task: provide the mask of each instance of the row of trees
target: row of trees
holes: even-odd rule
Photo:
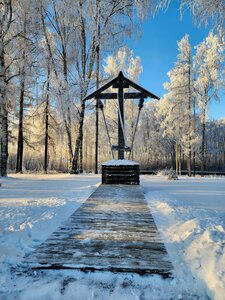
[[[50,119],[52,119],[51,110],[55,105],[61,116],[60,124],[64,129],[67,140],[67,148],[70,167],[73,163],[75,171],[79,168],[82,172],[83,158],[82,126],[84,111],[81,101],[87,93],[95,84],[99,85],[100,62],[106,50],[111,52],[112,46],[120,43],[125,36],[130,35],[138,23],[136,16],[142,18],[149,9],[151,1],[139,1],[135,2],[131,0],[121,1],[117,0],[107,1],[98,0],[94,1],[82,0],[76,1],[72,0],[30,1],[24,0],[18,1],[6,0],[0,3],[0,43],[1,47],[0,52],[1,68],[0,72],[1,104],[0,120],[1,128],[1,143],[0,172],[3,177],[7,172],[8,147],[9,139],[17,139],[17,155],[16,172],[22,172],[24,143],[29,144],[25,128],[24,117],[29,114],[29,110],[34,107],[43,106],[45,129],[40,139],[40,143],[44,143],[45,149],[45,170],[47,170],[50,138]],[[13,119],[12,124],[18,122],[18,135],[16,138],[15,132],[11,130],[11,116]],[[81,126],[77,133],[74,123],[78,118]],[[14,117],[15,113],[18,121]]]
[[[170,81],[164,84],[165,89],[169,92],[164,97],[158,106],[161,116],[161,126],[163,129],[163,135],[174,140],[175,144],[176,160],[176,170],[181,169],[181,153],[182,151],[187,159],[187,164],[188,174],[191,175],[191,164],[195,170],[196,155],[200,153],[201,169],[202,176],[205,169],[206,163],[206,137],[207,113],[210,102],[214,99],[219,99],[219,92],[225,87],[224,70],[224,46],[225,46],[223,34],[213,34],[211,31],[209,35],[202,43],[195,47],[195,55],[193,56],[188,36],[185,36],[178,44],[178,49],[179,53],[174,68],[168,74]],[[220,133],[224,136],[224,132]]]
[[[187,169],[190,177],[198,168],[203,176],[205,168],[217,170],[225,170],[225,119],[214,121],[208,121],[207,118],[210,103],[219,99],[220,94],[223,95],[225,86],[224,69],[224,38],[222,32],[215,34],[211,31],[204,41],[191,50],[188,34],[178,43],[178,51],[177,60],[173,68],[168,72],[169,82],[164,83],[164,87],[168,91],[160,101],[152,102],[148,102],[145,106],[138,129],[138,134],[135,146],[135,150],[132,154],[133,158],[141,162],[143,168],[157,169],[167,167],[172,167],[176,168],[177,175],[183,169]],[[137,81],[142,69],[139,57],[133,59],[132,52],[122,48],[116,55],[108,57],[105,71],[110,74],[115,76],[120,69],[123,69],[126,74]],[[128,100],[125,104],[128,143],[130,146],[135,124],[135,120],[138,110],[138,104]],[[113,125],[116,119],[116,110],[113,112],[113,105],[106,99],[105,108],[111,139],[116,143],[115,129]],[[103,160],[110,159],[107,152],[108,146],[102,152]],[[106,133],[101,136],[102,141],[107,140]],[[102,127],[101,132],[104,132],[104,124],[102,121]],[[93,119],[89,116],[92,123]]]
[[[93,132],[93,121],[94,115],[96,120],[100,117],[100,127],[103,121],[94,102],[86,108],[87,118],[84,122],[85,107],[81,101],[90,90],[106,80],[111,76],[112,72],[102,72],[102,62],[109,52],[113,52],[116,46],[122,45],[123,39],[139,27],[139,21],[145,17],[147,12],[155,13],[158,9],[168,7],[169,1],[163,0],[154,1],[142,0],[112,0],[108,1],[102,0],[53,0],[49,1],[23,0],[2,0],[0,4],[0,176],[7,176],[7,166],[21,173],[23,169],[44,169],[71,170],[75,172],[83,170],[83,153],[85,157],[86,170],[93,167],[86,162],[91,160],[91,155],[95,152],[93,144],[99,147]],[[206,22],[211,19],[216,26],[224,23],[224,5],[222,0],[215,0],[211,3],[191,0],[181,0],[181,12],[185,6],[191,9],[195,18],[200,22]],[[105,152],[110,150],[103,150],[101,139],[106,137],[100,135],[100,160],[106,158]],[[130,104],[129,109],[133,117],[135,104]],[[135,63],[130,75],[135,80]],[[141,126],[147,125],[142,121]],[[10,154],[8,162],[8,151]]]
[[[221,40],[214,41],[220,37],[211,33],[196,49],[194,57],[190,56],[191,50],[187,35],[178,44],[178,60],[173,68],[168,74],[170,81],[164,84],[168,91],[160,101],[150,101],[145,104],[142,113],[131,158],[140,162],[142,167],[155,170],[172,167],[176,169],[178,173],[187,168],[190,173],[202,169],[217,170],[224,171],[225,161],[225,119],[208,121],[205,114],[208,109],[208,106],[222,86],[222,64],[214,63],[218,60],[222,63],[223,54]],[[117,100],[104,100],[104,114],[99,114],[99,161],[102,162],[113,158],[109,144],[117,144]],[[44,129],[44,124],[39,115],[43,115],[44,107],[40,106],[38,111],[32,109],[26,119],[27,124],[32,128],[29,139],[31,145],[35,146],[35,150],[27,146],[24,165],[26,170],[43,170],[43,144],[37,142]],[[49,149],[49,166],[50,170],[65,171],[69,169],[69,157],[66,150],[67,146],[64,131],[60,125],[60,114],[52,108],[51,145]],[[125,75],[137,81],[142,71],[140,57],[133,57],[133,52],[127,48],[122,48],[115,54],[106,58],[104,69],[106,75],[113,77],[117,75],[119,70],[123,69]],[[95,123],[95,103],[89,103],[86,108],[86,114],[84,122],[83,157],[85,171],[93,171],[95,167],[95,137],[93,128]],[[203,96],[200,92],[200,76],[197,72],[199,66],[196,62],[199,51],[206,42],[211,50],[212,48],[211,42],[215,45],[213,54],[208,62],[208,72],[204,72],[203,89],[207,81],[207,75],[214,74],[214,81],[210,83],[210,91],[207,95],[208,101],[202,105]],[[127,144],[131,146],[138,110],[138,103],[128,99],[125,103],[126,134]],[[12,146],[9,166],[12,171],[15,167],[16,156]],[[185,57],[189,57],[188,63],[192,63],[188,67],[182,63],[187,61]],[[105,126],[104,117],[106,121],[110,138],[110,143]],[[204,137],[204,156],[202,154],[202,141]],[[207,51],[205,51],[203,60],[207,62]],[[75,132],[78,131],[79,124],[77,121]],[[202,157],[204,157],[204,164],[202,164]],[[125,156],[129,159],[129,153]],[[211,58],[215,60],[212,64]],[[114,153],[114,158],[118,155]]]

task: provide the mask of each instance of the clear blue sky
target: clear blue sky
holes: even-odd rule
[[[173,2],[165,13],[161,11],[154,17],[151,17],[142,24],[142,36],[138,38],[132,37],[127,43],[130,48],[134,50],[134,56],[140,56],[142,61],[143,71],[140,78],[140,84],[160,97],[162,97],[165,92],[163,88],[163,83],[168,80],[167,73],[173,66],[178,53],[177,48],[177,42],[186,34],[188,34],[190,42],[193,47],[199,43],[208,35],[210,28],[206,28],[202,25],[200,28],[194,25],[192,18],[189,12],[186,12],[182,20],[181,19],[177,3]],[[225,96],[224,93],[221,97],[220,102],[213,102],[210,108],[209,117],[216,119],[225,117]]]

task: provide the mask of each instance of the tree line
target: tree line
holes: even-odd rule
[[[131,157],[141,163],[141,167],[155,171],[165,168],[174,168],[179,175],[184,170],[191,176],[200,171],[203,176],[205,170],[211,170],[225,171],[225,118],[218,120],[208,120],[207,115],[212,101],[219,101],[220,95],[224,94],[224,38],[222,33],[215,34],[211,31],[203,41],[192,49],[189,40],[189,36],[185,35],[178,43],[178,56],[173,68],[167,73],[169,81],[164,83],[166,94],[159,100],[146,102],[142,111],[133,151]],[[104,69],[107,74],[115,76],[121,68],[126,76],[138,81],[139,76],[143,70],[139,57],[133,57],[133,51],[122,47],[116,54],[108,57]],[[138,110],[138,103],[128,99],[125,103],[125,116],[127,144],[131,146]],[[117,124],[117,101],[105,100],[104,107],[104,114],[108,124],[108,129],[111,139],[111,145],[117,142],[116,132]],[[85,160],[88,170],[92,168],[93,155],[91,156],[91,124],[95,124],[93,115],[89,113],[86,117],[87,124],[85,131],[86,152]],[[101,147],[101,161],[112,159],[103,117],[102,116],[100,133]],[[128,151],[126,158],[130,156]]]
[[[114,0],[107,1],[99,0],[53,0],[49,1],[23,0],[2,0],[0,4],[0,175],[6,177],[8,169],[20,173],[24,170],[46,170],[68,171],[75,173],[93,169],[93,160],[96,150],[99,150],[99,161],[109,159],[111,152],[106,142],[106,138],[103,128],[103,120],[96,103],[90,103],[85,107],[82,99],[94,88],[109,79],[112,73],[103,71],[103,59],[117,48],[123,45],[124,39],[138,29],[141,20],[148,15],[168,6],[170,1],[128,0],[124,1]],[[217,121],[210,125],[204,118],[204,103],[189,119],[188,136],[189,142],[184,142],[184,135],[181,131],[173,136],[164,130],[162,125],[166,122],[166,115],[161,115],[162,123],[157,119],[156,124],[152,120],[157,117],[152,112],[156,109],[147,105],[139,126],[140,133],[137,139],[139,150],[135,150],[132,155],[144,165],[151,167],[156,163],[156,157],[161,153],[166,162],[171,153],[165,152],[165,144],[176,143],[175,154],[177,161],[181,161],[182,153],[187,156],[186,152],[197,160],[199,154],[193,145],[200,145],[193,142],[199,138],[192,134],[193,126],[199,123],[203,124],[201,150],[202,156],[201,161],[206,165],[206,158],[210,157],[210,164],[214,164],[214,155],[210,155],[206,140],[208,132],[217,131]],[[202,2],[190,0],[183,0],[180,4],[181,13],[187,6],[191,10],[195,19],[200,23],[211,20],[216,26],[224,23],[224,10],[223,1],[213,1],[213,5]],[[213,82],[212,94],[208,94],[200,88],[203,79],[196,80],[205,69],[200,70],[201,61],[198,64],[200,69],[192,68],[190,61],[190,84],[180,88],[181,93],[186,93],[199,104],[205,94],[205,114],[209,100],[216,96],[217,89],[212,77],[208,87],[210,91]],[[172,96],[175,107],[179,107],[179,92],[175,93],[173,85],[177,79],[173,79],[171,70],[170,82],[167,86],[168,90],[168,99]],[[135,114],[135,103],[130,103],[128,109],[131,113],[128,117],[132,131]],[[105,107],[108,111],[111,134],[114,135],[115,121],[109,107]],[[99,128],[99,144],[96,139],[94,121]],[[157,135],[163,130],[165,136],[157,142]],[[177,65],[181,78],[186,72],[181,67]],[[218,166],[223,162],[223,155],[216,159]],[[174,122],[170,119],[171,126],[175,126]],[[193,114],[193,101],[190,105]],[[198,76],[194,76],[193,72],[198,72]],[[153,136],[155,145],[151,145]],[[157,111],[164,110],[157,107]],[[217,146],[222,143],[218,140]],[[185,61],[179,63],[185,65]],[[134,77],[134,71],[130,76]],[[164,146],[160,147],[164,140]],[[167,102],[164,98],[162,103]]]

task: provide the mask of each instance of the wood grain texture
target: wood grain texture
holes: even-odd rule
[[[165,277],[170,276],[172,269],[165,246],[159,234],[153,218],[140,186],[114,185],[101,185],[70,217],[65,223],[61,226],[42,244],[29,256],[25,258],[25,262],[29,264],[31,267],[57,269],[71,268],[85,270],[102,270],[120,272],[135,272],[141,274],[159,274]]]
[[[139,165],[116,165],[118,166],[110,165],[102,165],[102,184],[122,184],[129,185],[127,184],[134,185],[139,185],[140,183],[140,178],[139,173],[140,175]]]

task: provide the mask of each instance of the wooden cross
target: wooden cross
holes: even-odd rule
[[[118,99],[118,159],[124,159],[125,146],[124,133],[124,99],[142,99],[150,97],[151,98],[158,99],[160,98],[130,80],[124,76],[121,71],[118,76],[101,87],[83,99],[83,101],[89,100],[93,98],[98,100],[103,99]],[[124,93],[124,88],[128,88],[131,87],[139,92]],[[104,92],[110,87],[118,89],[117,93],[110,93]]]

